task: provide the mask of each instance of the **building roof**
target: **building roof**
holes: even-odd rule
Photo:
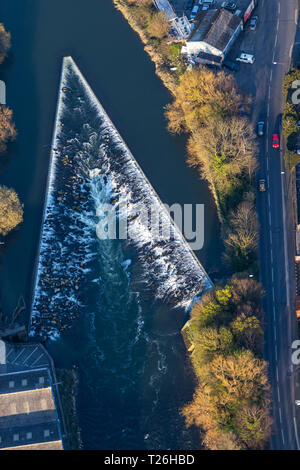
[[[205,42],[219,50],[223,51],[226,47],[233,34],[241,22],[240,18],[225,9],[213,9],[205,11],[201,11],[196,20],[194,29],[188,41],[199,42]]]
[[[54,387],[55,375],[51,358],[41,344],[16,344],[0,341],[0,449],[32,450],[37,449],[63,449],[58,409],[56,405],[58,398],[56,387]]]
[[[177,15],[176,14],[174,10],[172,5],[170,4],[169,0],[154,0],[154,3],[157,8],[158,9],[166,14],[169,20],[171,20],[175,19]]]

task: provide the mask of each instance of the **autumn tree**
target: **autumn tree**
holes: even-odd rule
[[[15,191],[4,186],[0,186],[0,233],[3,237],[6,235],[23,221],[23,207],[19,200],[17,193]]]
[[[9,48],[10,50],[11,44],[11,37],[10,33],[6,31],[4,26],[1,22],[0,24],[0,64],[3,62],[7,55]]]
[[[239,438],[245,445],[248,449],[255,450],[263,450],[268,442],[273,422],[267,409],[269,408],[255,405],[244,405],[236,416],[236,427]]]
[[[14,123],[12,117],[12,112],[7,106],[1,105],[0,106],[0,153],[6,152],[7,144],[10,140],[11,141],[15,140],[17,134],[16,131]]]
[[[159,11],[152,14],[151,17],[148,22],[147,31],[150,36],[156,38],[160,39],[164,38],[168,34],[170,27],[170,23],[166,15],[163,11]]]
[[[231,211],[229,219],[229,227],[225,239],[226,250],[227,258],[235,269],[238,271],[244,270],[251,262],[251,257],[256,249],[258,241],[258,224],[257,215],[253,203],[246,201],[239,204],[239,205],[235,211]]]
[[[231,77],[222,72],[215,73],[203,67],[199,67],[185,72],[180,76],[179,83],[176,89],[176,97],[173,103],[167,106],[166,116],[169,121],[169,129],[173,132],[175,130],[172,123],[174,116],[177,121],[178,109],[181,107],[184,118],[185,131],[194,132],[200,128],[207,125],[209,120],[217,121],[239,113],[239,106],[241,101],[241,97]]]

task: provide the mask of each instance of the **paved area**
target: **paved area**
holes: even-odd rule
[[[285,170],[283,158],[283,144],[279,151],[273,149],[271,143],[272,133],[281,133],[281,116],[283,107],[282,84],[284,77],[290,66],[293,45],[298,26],[298,0],[260,0],[254,14],[259,17],[256,31],[245,30],[238,39],[227,59],[235,60],[241,51],[253,53],[255,57],[254,65],[241,64],[240,69],[235,75],[241,89],[252,97],[252,104],[249,110],[252,123],[255,128],[258,120],[265,120],[265,134],[259,141],[259,167],[257,178],[266,178],[268,191],[264,193],[257,192],[257,204],[260,226],[260,271],[261,281],[266,293],[263,304],[266,313],[265,322],[265,343],[264,354],[269,363],[269,374],[272,392],[274,431],[271,437],[271,448],[276,449],[299,449],[298,426],[299,422],[298,411],[295,406],[295,379],[291,362],[292,352],[291,346],[294,339],[298,338],[294,301],[295,296],[294,245],[294,223],[291,193],[291,175]]]

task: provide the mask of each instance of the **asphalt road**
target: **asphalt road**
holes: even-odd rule
[[[291,175],[284,169],[282,138],[280,150],[273,150],[271,141],[273,132],[281,135],[281,116],[283,107],[282,84],[285,74],[289,69],[293,52],[293,45],[298,36],[298,0],[260,0],[255,12],[259,17],[257,31],[243,31],[229,58],[234,59],[241,51],[255,54],[255,61],[254,65],[242,64],[236,76],[242,90],[252,95],[253,101],[251,112],[251,119],[255,127],[258,120],[265,120],[265,135],[260,138],[259,163],[258,178],[266,178],[268,190],[264,193],[257,193],[257,207],[260,224],[260,271],[261,281],[266,293],[264,300],[265,318],[265,357],[269,362],[269,373],[272,390],[274,428],[270,444],[272,449],[299,449],[300,425],[300,408],[295,406],[295,398],[300,399],[297,395],[295,384],[295,371],[292,367],[291,357],[292,353],[291,347],[293,339],[298,339],[294,302],[295,296],[294,227],[293,210],[291,196]]]

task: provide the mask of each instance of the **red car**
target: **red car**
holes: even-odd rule
[[[273,134],[272,137],[272,145],[273,149],[278,149],[279,147],[279,138],[278,134]]]

